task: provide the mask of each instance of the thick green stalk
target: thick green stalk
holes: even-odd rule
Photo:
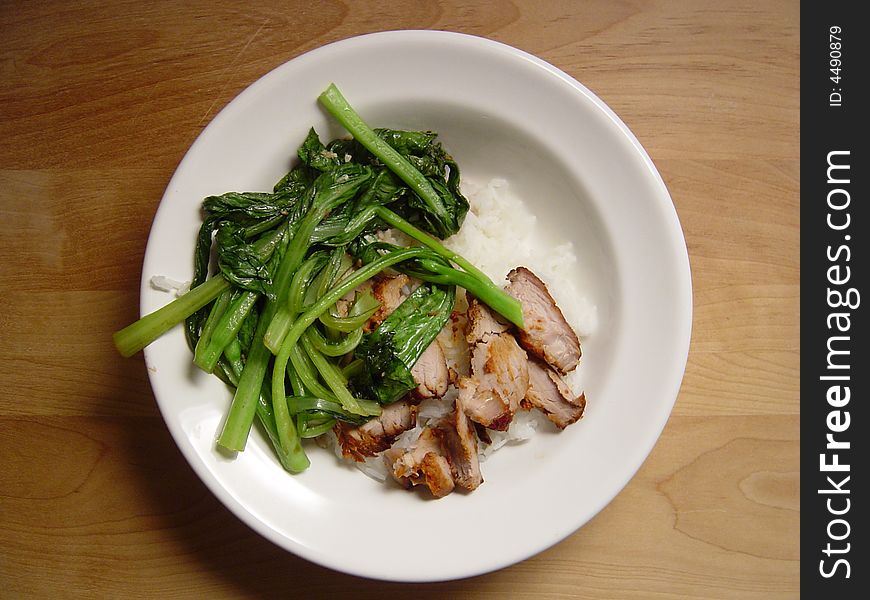
[[[278,436],[278,431],[273,413],[271,403],[266,394],[268,390],[264,387],[257,403],[256,410],[256,415],[275,450],[277,456],[283,467],[291,473],[300,473],[308,468],[310,462],[301,445],[302,444],[292,445],[287,452],[283,449]],[[241,347],[237,340],[226,348],[226,360],[219,361],[215,374],[233,387],[237,385],[243,369],[240,351]]]
[[[425,272],[415,272],[416,276],[426,281],[448,285],[455,285],[465,289],[522,330],[524,326],[521,303],[500,289],[496,287],[487,279],[482,281],[470,274],[439,263],[434,260],[424,260],[420,261],[422,267],[436,275],[430,275]]]
[[[374,209],[377,217],[434,251],[441,256],[456,264],[479,279],[490,281],[489,277],[461,255],[443,245],[439,240],[415,226],[391,210],[383,206],[379,206]]]
[[[373,131],[356,112],[334,84],[330,85],[319,97],[319,101],[345,128],[357,141],[374,155],[410,187],[440,219],[447,221],[450,217],[444,209],[441,198],[423,174],[406,159]]]
[[[232,451],[243,451],[245,446],[256,411],[263,381],[266,374],[271,356],[271,352],[262,344],[262,337],[267,325],[266,320],[261,317],[258,323],[248,356],[237,387],[225,422],[217,441],[220,446]]]
[[[244,291],[233,300],[220,317],[210,334],[202,351],[200,351],[201,339],[194,357],[194,363],[208,373],[212,372],[227,345],[234,340],[243,322],[255,304],[259,296],[258,292]]]
[[[465,272],[450,268],[451,273],[449,277],[437,280],[439,282],[458,285],[471,292],[491,308],[522,329],[524,329],[521,303],[498,287],[487,275],[478,269],[465,258],[441,244],[437,239],[416,227],[392,211],[384,207],[376,207],[377,216],[392,226],[408,235],[433,251],[440,256],[460,266]]]
[[[276,293],[268,298],[259,320],[244,369],[237,385],[228,415],[217,441],[220,446],[233,451],[243,451],[255,416],[263,382],[272,355],[270,350],[263,344],[263,336],[279,304],[286,301],[286,291],[294,271],[298,265],[293,265],[286,252],[281,259],[273,283]]]
[[[117,349],[125,357],[129,357],[141,350],[176,325],[182,322],[189,316],[215,299],[220,293],[229,288],[230,284],[220,275],[211,278],[159,309],[143,317],[114,334],[113,339]]]
[[[286,400],[284,395],[277,399],[273,394],[272,404],[273,412],[279,441],[282,451],[287,452],[296,446],[301,444],[294,421],[291,417]],[[282,380],[281,385],[285,385]]]
[[[198,364],[205,350],[211,339],[212,334],[231,301],[233,293],[231,289],[225,289],[217,298],[214,302],[207,318],[202,327],[200,335],[194,350],[194,363]]]

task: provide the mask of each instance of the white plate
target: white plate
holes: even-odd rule
[[[245,523],[280,546],[317,563],[351,574],[398,581],[436,581],[476,575],[516,563],[558,542],[583,525],[613,499],[644,461],[666,422],[678,392],[687,357],[691,322],[691,281],[685,243],[674,207],[656,168],[632,133],[603,102],[567,74],[522,51],[478,37],[434,31],[401,31],[361,36],[325,46],[288,62],[258,80],[219,113],[191,147],[168,186],[153,223],[143,267],[141,310],[144,315],[167,303],[168,295],[151,290],[147,280],[157,273],[182,280],[191,278],[192,253],[203,197],[232,190],[268,190],[288,170],[292,156],[312,125],[325,139],[344,134],[315,102],[318,94],[334,81],[368,122],[379,127],[434,129],[470,180],[504,177],[538,216],[539,226],[556,239],[572,239],[579,259],[576,278],[599,309],[599,332],[584,342],[584,365],[588,410],[584,419],[561,434],[541,434],[524,444],[502,449],[484,464],[485,483],[472,494],[455,493],[438,501],[376,482],[352,468],[339,466],[332,455],[313,447],[311,469],[296,477],[283,472],[266,440],[255,430],[245,451],[232,459],[216,451],[214,440],[231,398],[220,381],[195,370],[180,327],[155,342],[144,351],[154,392],[169,429],[186,459],[215,495]]]

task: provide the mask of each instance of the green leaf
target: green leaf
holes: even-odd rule
[[[455,300],[455,287],[423,284],[401,303],[375,331],[364,336],[355,353],[355,357],[365,360],[365,369],[354,383],[365,395],[376,398],[383,405],[397,400],[417,386],[410,371],[423,352],[434,340],[449,319]]]
[[[329,171],[339,166],[345,162],[343,157],[325,147],[320,140],[314,128],[311,128],[305,140],[298,150],[297,153],[301,161],[307,166],[312,169],[323,172]]]

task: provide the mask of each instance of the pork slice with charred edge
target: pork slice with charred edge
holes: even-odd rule
[[[540,409],[559,429],[563,429],[579,420],[584,414],[586,403],[585,395],[581,393],[577,398],[568,386],[557,372],[549,366],[536,358],[529,358],[529,384],[527,392],[522,402],[524,407]]]
[[[381,415],[359,426],[355,426],[344,422],[339,421],[334,428],[343,456],[360,462],[389,448],[399,434],[416,426],[417,406],[406,399],[403,399],[384,406]]]
[[[394,447],[384,452],[384,459],[393,477],[406,488],[416,485],[425,485],[436,498],[451,493],[456,486],[469,491],[476,489],[483,481],[480,467],[476,433],[472,423],[457,402],[449,414],[425,426],[417,439],[410,446],[402,448]]]
[[[449,383],[449,373],[444,352],[436,339],[425,349],[411,369],[411,375],[418,384],[413,393],[420,399],[434,398],[443,396],[447,391]]]
[[[372,331],[390,315],[402,302],[406,297],[403,293],[403,289],[408,286],[411,280],[406,274],[399,274],[395,276],[380,276],[374,280],[371,286],[372,295],[381,303],[380,307],[367,322],[365,327],[366,331]]]
[[[418,438],[411,447],[405,448],[392,447],[384,452],[383,457],[386,464],[394,479],[404,487],[409,488],[415,485],[425,485],[435,498],[441,498],[452,492],[455,487],[451,466],[447,459],[442,445],[441,436],[434,428],[428,426],[423,428]]]
[[[471,420],[491,429],[503,431],[507,429],[528,389],[528,372],[527,355],[504,325],[499,323],[484,304],[473,298],[469,301],[468,340],[474,344],[471,350],[471,375],[460,379],[458,384],[460,403]]]
[[[440,436],[452,474],[457,485],[469,491],[476,489],[483,481],[479,460],[477,436],[473,423],[465,413],[458,399],[450,414],[440,420],[435,427]]]
[[[565,374],[576,368],[581,358],[581,349],[579,339],[567,321],[547,289],[546,285],[533,273],[525,267],[517,267],[508,274],[509,283],[505,289],[508,294],[521,302],[525,329],[517,331],[517,337],[521,346],[527,351],[557,369],[560,373]]]

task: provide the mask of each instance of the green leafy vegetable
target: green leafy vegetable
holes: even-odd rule
[[[401,149],[408,150],[416,142],[419,146],[420,136],[409,133],[392,132],[384,139],[368,126],[347,101],[335,85],[331,84],[318,99],[326,108],[353,136],[358,143],[365,147],[415,192],[415,199],[411,201],[411,207],[421,210],[421,219],[432,232],[443,238],[458,232],[468,208],[468,202],[458,191],[458,168],[451,162],[456,174],[454,190],[456,194],[451,193],[450,188],[436,181],[434,176],[428,176],[417,169],[408,157],[402,155]],[[444,171],[438,173],[436,168],[434,175],[444,175]],[[390,140],[397,144],[398,149],[392,146]],[[437,159],[432,162],[437,164]]]
[[[195,242],[193,283],[188,293],[114,334],[115,345],[124,356],[130,356],[182,321],[197,366],[221,378],[233,391],[233,398],[217,442],[229,451],[243,451],[254,421],[258,421],[285,469],[296,474],[309,466],[302,440],[328,431],[339,421],[360,425],[416,386],[411,369],[451,317],[458,285],[465,288],[517,326],[523,327],[521,306],[471,264],[439,241],[458,231],[469,207],[460,190],[460,169],[432,132],[369,128],[334,85],[330,85],[318,100],[353,136],[323,143],[312,127],[297,151],[298,162],[267,192],[228,192],[203,199],[203,221]],[[404,272],[424,282],[373,331],[363,331],[380,304],[370,292],[357,288],[389,268]],[[420,245],[405,248],[379,242],[374,233],[396,227]],[[216,256],[217,271],[209,275],[211,256]]]

